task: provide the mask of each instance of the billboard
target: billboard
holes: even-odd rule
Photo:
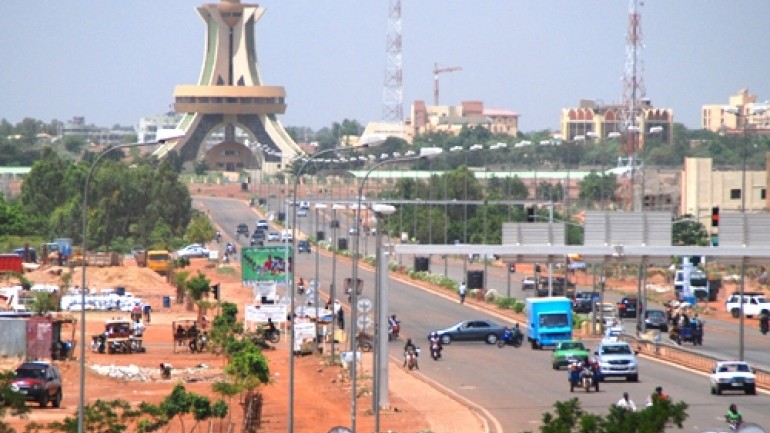
[[[293,272],[292,247],[289,245],[281,246],[244,247],[241,251],[241,255],[242,281],[244,285],[250,286],[254,286],[261,282],[269,281],[282,282],[293,281]]]

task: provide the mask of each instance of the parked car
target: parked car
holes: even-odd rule
[[[592,305],[600,301],[600,294],[596,292],[588,291],[576,291],[573,300],[573,311],[576,313],[588,313],[592,312]]]
[[[755,374],[753,369],[744,361],[718,361],[710,374],[710,383],[711,393],[719,395],[726,390],[732,390],[741,391],[747,394],[756,394]]]
[[[494,344],[502,337],[505,327],[488,320],[466,320],[447,328],[436,330],[442,343],[446,345],[454,341],[483,341],[489,344]]]
[[[664,333],[668,332],[668,320],[667,315],[665,311],[660,309],[649,309],[644,312],[644,317],[645,325],[646,329],[657,329]]]
[[[46,407],[50,401],[55,408],[60,407],[63,396],[61,375],[59,369],[55,366],[46,362],[24,362],[15,370],[14,377],[10,382],[10,386],[12,390],[25,396],[26,400],[39,402],[40,407]]]
[[[585,362],[589,357],[589,351],[583,344],[581,341],[570,340],[559,342],[556,346],[552,354],[552,368],[557,370],[561,367],[566,366],[573,362]]]
[[[297,244],[297,252],[300,253],[311,253],[311,246],[308,240],[299,240]]]
[[[623,318],[636,318],[638,310],[640,306],[636,297],[623,297],[618,303],[618,317]]]
[[[191,244],[175,252],[178,257],[209,257],[209,249],[200,244]]]

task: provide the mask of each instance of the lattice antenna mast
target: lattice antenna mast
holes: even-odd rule
[[[386,42],[387,65],[385,73],[383,99],[382,120],[384,121],[402,123],[404,118],[403,109],[403,88],[402,75],[403,69],[401,0],[390,0],[388,12],[388,30]]]
[[[641,116],[642,100],[646,95],[643,77],[643,63],[641,59],[641,51],[644,47],[641,23],[641,14],[639,10],[640,0],[629,0],[629,20],[626,41],[625,69],[623,79],[622,113],[623,127],[625,134],[625,151],[628,156],[633,156],[642,145],[638,140],[643,139],[643,134],[638,134],[639,130],[638,120]]]

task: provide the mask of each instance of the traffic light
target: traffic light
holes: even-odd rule
[[[714,227],[718,227],[719,225],[719,210],[720,210],[718,206],[714,206],[716,207],[712,207],[711,216],[711,226]]]
[[[213,295],[214,299],[218,301],[219,299],[220,301],[220,283],[218,283],[213,285],[212,284],[211,288]]]
[[[534,222],[535,222],[535,207],[533,206],[531,206],[526,208],[527,216],[527,221],[531,223]]]

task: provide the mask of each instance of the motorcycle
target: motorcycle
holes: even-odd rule
[[[104,353],[106,349],[106,345],[105,344],[106,340],[106,336],[102,334],[92,336],[91,349],[93,352]]]
[[[419,347],[415,347],[414,350],[410,350],[404,353],[407,368],[410,370],[415,369],[419,369],[417,361],[418,356],[420,351]]]
[[[580,379],[581,386],[585,389],[586,392],[590,392],[591,387],[594,385],[593,371],[588,367],[584,367],[581,372]]]
[[[196,352],[200,353],[206,350],[207,344],[207,334],[204,332],[197,335],[194,340],[190,344],[190,348],[191,352],[195,353]]]
[[[523,335],[521,331],[516,329],[504,333],[502,338],[498,339],[497,344],[498,348],[502,348],[506,345],[510,345],[517,348],[521,346],[523,342]]]
[[[441,356],[442,348],[440,341],[436,340],[431,340],[431,356],[433,360],[437,360],[442,357]]]
[[[390,321],[388,325],[388,340],[391,341],[397,339],[398,339],[400,330],[400,321]]]
[[[264,333],[265,339],[269,341],[274,344],[279,342],[280,340],[280,330],[277,329],[273,330],[268,329],[264,331]]]

